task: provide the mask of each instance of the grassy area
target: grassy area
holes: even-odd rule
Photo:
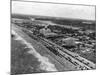
[[[92,52],[93,53],[87,53],[83,54],[83,53],[79,55],[93,62],[94,63],[96,63],[96,54]]]

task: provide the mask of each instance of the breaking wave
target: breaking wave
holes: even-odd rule
[[[15,40],[20,40],[20,42],[21,42],[27,46],[27,47],[31,49],[28,51],[28,53],[33,55],[37,58],[40,63],[39,67],[41,70],[50,71],[57,71],[57,70],[54,64],[52,64],[48,58],[39,54],[33,47],[31,44],[32,43],[29,43],[20,36],[13,30],[12,31],[12,35],[13,33],[16,37],[15,36]]]

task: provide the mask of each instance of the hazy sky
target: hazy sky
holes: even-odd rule
[[[12,13],[27,14],[32,15],[36,15],[49,16],[58,17],[71,18],[84,19],[91,20],[95,20],[95,7],[93,6],[88,6],[74,5],[61,4],[57,4],[43,3],[28,2],[24,2],[18,1],[20,2],[16,1],[12,1]]]

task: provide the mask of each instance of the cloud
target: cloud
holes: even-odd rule
[[[24,2],[12,1],[12,13],[26,14],[33,15],[38,15],[47,16],[60,17],[71,18],[86,19],[91,20],[95,20],[95,6],[88,6],[76,5],[58,4],[43,3],[28,2]]]

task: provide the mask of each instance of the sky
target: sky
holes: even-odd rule
[[[78,19],[93,20],[95,20],[95,6],[90,6],[76,5],[62,4],[58,4],[44,3],[29,2],[16,1],[12,1],[12,13],[22,14],[31,15],[38,15],[45,16],[60,17],[69,18]]]

